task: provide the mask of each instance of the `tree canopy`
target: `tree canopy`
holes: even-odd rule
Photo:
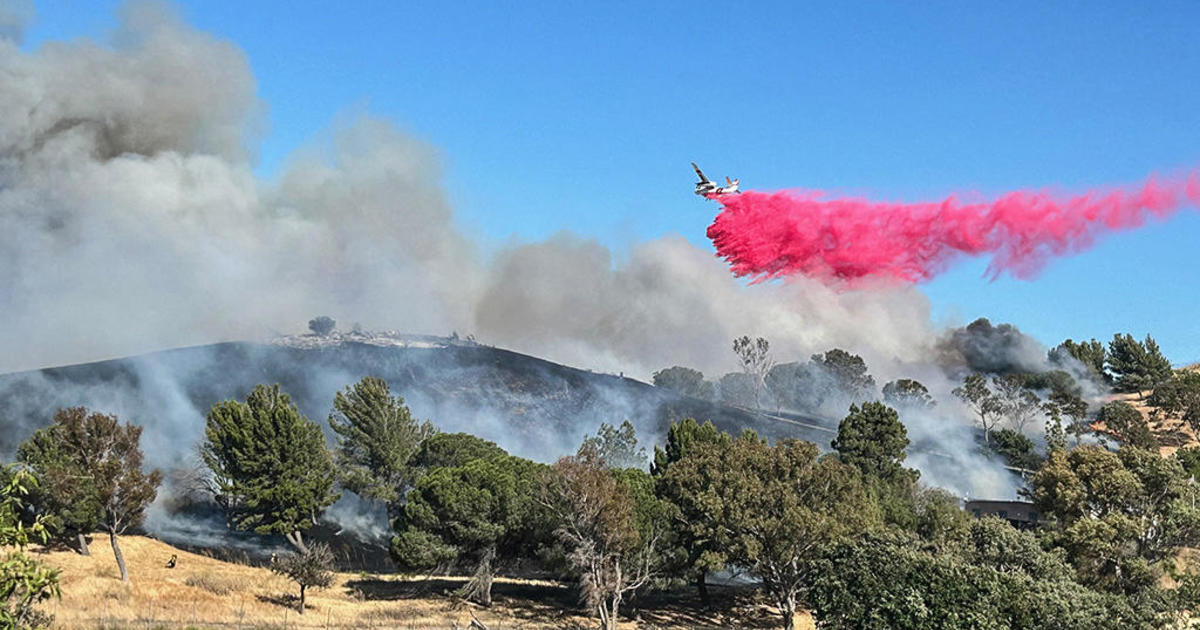
[[[963,385],[953,390],[953,395],[963,401],[974,413],[976,422],[984,432],[985,443],[990,444],[992,431],[1000,420],[1004,407],[1002,402],[989,387],[986,378],[980,374],[970,374],[964,378]]]
[[[821,544],[834,542],[844,536],[869,531],[881,519],[859,480],[857,471],[831,457],[819,458],[814,444],[792,440],[780,440],[773,447],[758,439],[739,438],[728,445],[699,444],[694,453],[670,465],[662,479],[669,497],[686,513],[696,517],[685,525],[693,537],[713,540],[732,564],[742,567],[761,580],[764,588],[780,611],[786,628],[792,629],[799,598],[812,579],[805,563]]]
[[[1108,358],[1108,352],[1103,342],[1093,339],[1085,341],[1076,342],[1068,338],[1051,352],[1052,359],[1060,353],[1064,353],[1078,361],[1092,372],[1098,379],[1105,380],[1109,379],[1106,369]]]
[[[314,524],[321,513],[339,497],[333,488],[336,475],[320,426],[300,414],[288,395],[280,391],[278,384],[269,388],[260,384],[248,396],[245,403],[230,400],[214,405],[208,413],[201,457],[212,473],[214,496],[235,528],[263,534],[281,534],[301,552],[307,550],[301,533]]]
[[[47,541],[49,533],[41,516],[27,524],[28,497],[37,490],[37,479],[28,471],[0,465],[0,550],[4,550],[0,560],[0,628],[40,628],[48,625],[49,617],[37,607],[44,602],[61,596],[59,583],[60,573],[24,552],[29,543]]]
[[[627,484],[629,480],[643,479],[649,484],[648,476],[635,469],[609,470],[595,449],[584,445],[575,456],[560,458],[543,486],[543,504],[550,510],[558,524],[555,534],[567,550],[568,565],[579,578],[582,592],[589,608],[595,612],[604,630],[616,630],[621,604],[629,594],[648,583],[658,570],[660,556],[658,547],[663,531],[658,525],[661,521],[648,516],[660,510],[638,505],[637,496],[646,497],[644,483],[641,492]]]
[[[1133,446],[1150,449],[1158,449],[1158,442],[1151,431],[1144,417],[1134,407],[1123,401],[1114,401],[1104,405],[1097,414],[1097,420],[1103,422],[1107,430],[1118,437],[1123,443]]]
[[[680,366],[675,366],[652,373],[652,381],[655,386],[670,390],[682,395],[705,400],[714,400],[715,390],[713,383],[706,381],[703,374],[697,370]]]
[[[1040,470],[1031,478],[1032,497],[1039,511],[1058,522],[1050,542],[1064,550],[1084,584],[1124,595],[1151,592],[1179,548],[1200,543],[1200,514],[1195,505],[1196,487],[1188,483],[1182,466],[1175,460],[1144,449],[1124,447],[1115,453],[1096,446],[1083,446],[1069,451],[1053,450]]]
[[[81,406],[57,411],[51,426],[37,432],[19,450],[35,472],[46,475],[50,490],[77,484],[64,495],[42,495],[47,502],[44,508],[58,523],[74,528],[74,534],[87,534],[79,528],[96,526],[108,533],[122,581],[128,581],[128,574],[117,536],[142,523],[146,509],[155,498],[163,476],[159,470],[142,471],[144,456],[140,446],[141,426],[121,424],[115,416],[91,412]],[[80,501],[76,506],[65,503],[73,499]]]
[[[412,459],[412,465],[421,470],[427,471],[436,468],[461,466],[475,459],[490,459],[506,457],[508,453],[493,442],[465,433],[436,433],[423,441],[420,448]]]
[[[918,381],[911,379],[899,379],[888,382],[882,389],[883,401],[894,408],[927,409],[936,406],[936,402],[932,397],[926,387]]]
[[[546,466],[512,456],[488,459],[474,459],[459,466],[434,468],[418,480],[394,522],[396,533],[391,546],[392,556],[402,568],[409,570],[425,570],[458,562],[471,563],[474,576],[461,591],[462,596],[484,605],[491,605],[491,584],[498,562],[529,556],[548,538],[551,529],[544,511],[535,499]]]
[[[648,459],[644,449],[638,447],[638,442],[634,426],[627,419],[618,427],[602,422],[595,436],[585,436],[581,448],[593,449],[605,466],[612,469],[636,468],[641,469],[646,467]]]
[[[900,476],[916,478],[917,471],[902,467],[909,441],[906,429],[895,410],[880,402],[866,402],[860,406],[852,405],[847,416],[839,423],[838,432],[831,445],[841,461],[857,468],[865,475],[884,480],[890,480]]]
[[[1147,401],[1151,405],[1165,413],[1177,416],[1186,422],[1194,429],[1200,429],[1200,372],[1190,371],[1181,371],[1173,375],[1165,381],[1157,385]]]
[[[1162,353],[1154,339],[1147,335],[1144,341],[1139,342],[1128,334],[1117,334],[1109,344],[1107,364],[1114,378],[1114,387],[1120,392],[1139,392],[1156,387],[1160,383],[1170,378],[1172,371],[1170,363]]]
[[[338,437],[334,455],[342,486],[364,498],[381,501],[389,506],[389,514],[394,514],[405,492],[415,478],[411,461],[425,439],[436,432],[431,423],[415,420],[401,397],[392,395],[387,384],[379,378],[366,377],[357,383],[336,394],[328,423]]]

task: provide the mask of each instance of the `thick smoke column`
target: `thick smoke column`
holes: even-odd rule
[[[988,272],[993,278],[1006,272],[1024,280],[1037,274],[1052,257],[1084,251],[1104,232],[1138,227],[1151,215],[1164,219],[1188,204],[1200,204],[1200,173],[1177,178],[1151,178],[1135,189],[1103,189],[1071,196],[1029,191],[1010,192],[994,200],[966,201],[953,195],[941,201],[909,203],[871,201],[859,198],[826,199],[816,191],[749,192],[715,198],[725,207],[706,232],[716,247],[718,255],[729,262],[735,274],[761,280],[798,274],[821,279],[856,283],[872,278],[915,283],[937,276],[961,256],[991,255]]]

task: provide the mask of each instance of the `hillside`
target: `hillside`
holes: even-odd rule
[[[309,336],[288,337],[271,344],[231,343],[176,349],[134,357],[3,375],[0,381],[0,458],[10,458],[21,441],[48,422],[57,408],[82,405],[143,426],[142,442],[148,464],[166,471],[167,481],[146,523],[146,531],[163,539],[192,548],[233,546],[265,553],[261,538],[229,533],[220,515],[189,498],[194,489],[195,449],[202,438],[205,414],[214,402],[243,398],[257,384],[279,383],[304,414],[323,425],[336,392],[367,375],[385,379],[406,401],[417,417],[430,420],[443,431],[465,431],[494,441],[512,453],[546,463],[574,450],[586,434],[595,432],[600,423],[634,422],[643,445],[662,441],[669,421],[689,416],[710,420],[732,434],[750,427],[769,437],[800,437],[827,447],[836,423],[813,418],[768,418],[735,408],[681,396],[634,379],[573,368],[515,352],[454,339],[389,333],[371,336],[358,334],[320,338]],[[387,538],[387,527],[382,515],[349,496],[328,513],[333,523],[323,530],[328,537],[340,533],[373,542]],[[372,554],[359,552],[351,566],[378,569]]]
[[[131,583],[124,586],[117,577],[116,566],[103,536],[97,535],[91,556],[85,557],[66,551],[52,551],[39,556],[49,564],[62,570],[62,600],[47,607],[56,614],[56,628],[185,627],[391,628],[406,629],[467,627],[473,613],[493,630],[521,628],[535,630],[594,626],[578,607],[574,591],[565,585],[545,581],[498,579],[494,585],[496,600],[491,608],[469,607],[446,593],[461,583],[459,578],[338,573],[331,588],[308,592],[308,612],[302,617],[295,613],[295,588],[285,579],[261,567],[233,564],[177,549],[148,537],[122,536],[121,543],[129,568]],[[730,589],[718,589],[716,606],[706,611],[694,606],[687,595],[639,602],[640,628],[681,628],[714,627],[769,628],[778,624],[772,609],[754,602],[752,594]],[[179,558],[175,569],[164,568],[173,553]]]
[[[1160,453],[1167,457],[1179,449],[1200,446],[1200,439],[1195,430],[1180,418],[1166,415],[1147,404],[1146,399],[1153,391],[1147,390],[1142,392],[1116,394],[1109,398],[1110,401],[1121,401],[1127,403],[1142,415],[1160,445]],[[1200,363],[1180,367],[1176,371],[1200,371]],[[1106,430],[1102,422],[1093,423],[1093,427],[1101,431]]]
[[[168,425],[183,432],[199,423],[213,402],[242,397],[257,383],[279,383],[307,416],[319,420],[327,415],[335,392],[367,375],[383,378],[404,397],[417,416],[431,420],[445,431],[468,431],[497,442],[515,453],[535,457],[572,450],[585,433],[594,432],[599,423],[632,420],[646,439],[663,434],[668,420],[689,416],[708,418],[727,431],[753,428],[769,436],[790,435],[806,438],[804,427],[768,421],[742,410],[684,397],[633,379],[573,368],[507,350],[482,345],[453,343],[387,346],[351,341],[308,347],[276,344],[226,343],[164,351],[135,357],[5,375],[0,375],[0,419],[18,430],[0,433],[0,453],[9,453],[35,427],[45,425],[56,407],[83,404],[117,414],[151,429]]]

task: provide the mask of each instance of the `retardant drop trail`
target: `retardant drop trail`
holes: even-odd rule
[[[718,256],[728,261],[734,274],[758,281],[798,274],[851,285],[871,279],[918,283],[938,275],[962,256],[991,256],[987,274],[993,278],[1005,272],[1025,280],[1036,275],[1051,258],[1084,251],[1106,232],[1140,227],[1150,215],[1163,219],[1189,205],[1200,205],[1200,172],[1176,178],[1152,177],[1136,188],[1108,188],[1070,195],[1028,191],[1010,192],[994,200],[964,201],[957,194],[935,202],[900,203],[851,198],[825,198],[819,191],[748,192],[710,197],[724,206],[706,233],[715,245]]]

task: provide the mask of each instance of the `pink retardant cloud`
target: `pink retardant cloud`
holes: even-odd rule
[[[1024,280],[1034,277],[1053,258],[1086,250],[1104,233],[1140,227],[1150,217],[1165,219],[1185,207],[1200,205],[1200,172],[1173,178],[1152,177],[1136,188],[1108,188],[1070,195],[1028,191],[1011,192],[989,201],[965,201],[953,195],[940,201],[908,203],[874,201],[858,198],[827,198],[818,191],[748,192],[711,197],[724,207],[706,233],[716,247],[718,256],[728,261],[734,274],[758,281],[798,274],[849,285],[875,280],[912,283],[931,279],[965,256],[990,256],[988,275],[994,278],[1006,272]]]

